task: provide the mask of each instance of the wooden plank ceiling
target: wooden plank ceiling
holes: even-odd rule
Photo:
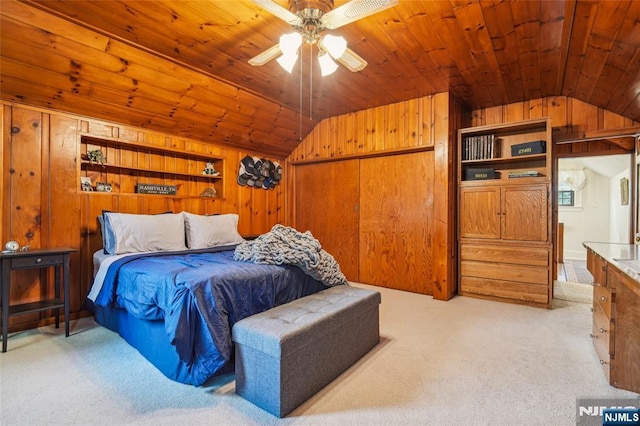
[[[402,1],[395,7],[329,32],[346,37],[349,47],[369,63],[363,71],[354,73],[341,66],[333,75],[322,78],[307,46],[291,75],[273,61],[261,67],[251,67],[246,61],[277,43],[279,36],[292,28],[249,0],[161,0],[157,1],[103,0],[18,1],[3,0],[0,10],[1,41],[2,99],[83,114],[192,138],[222,143],[285,157],[320,119],[436,93],[449,91],[470,108],[481,108],[549,96],[566,95],[640,121],[640,1],[545,0],[541,1],[471,0]],[[276,1],[287,8],[287,0]],[[335,0],[336,8],[346,0]]]

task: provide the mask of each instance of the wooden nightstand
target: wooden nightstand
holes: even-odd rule
[[[12,253],[0,253],[0,272],[1,282],[0,307],[2,322],[2,353],[7,351],[8,317],[51,309],[55,310],[55,327],[59,328],[59,309],[64,307],[65,336],[69,336],[69,282],[70,270],[69,263],[70,253],[77,251],[69,248],[56,248],[52,249],[41,249]],[[55,298],[14,305],[9,305],[11,271],[50,268],[55,268]],[[61,300],[61,283],[62,283],[64,295]]]

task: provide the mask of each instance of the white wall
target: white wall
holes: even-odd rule
[[[630,185],[630,169],[626,169],[611,178],[610,183],[610,211],[609,232],[610,242],[617,243],[630,243],[631,206],[630,200],[627,205],[621,205],[621,179],[626,177],[628,185]]]
[[[609,225],[610,221],[610,179],[589,169],[584,169],[586,177],[586,184],[582,189],[576,192],[576,200],[578,205],[574,207],[558,207],[558,223],[564,223],[564,259],[586,259],[586,250],[581,244],[585,241],[599,241],[604,242],[609,241],[610,233]]]

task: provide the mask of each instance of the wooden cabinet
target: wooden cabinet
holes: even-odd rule
[[[551,308],[552,290],[552,257],[551,160],[550,145],[542,153],[517,155],[519,150],[515,145],[531,142],[551,144],[551,129],[547,118],[523,122],[463,129],[459,131],[458,146],[459,155],[458,186],[459,294]],[[469,154],[471,144],[475,152],[479,150],[479,154]],[[482,145],[492,144],[490,148]]]
[[[549,236],[548,207],[549,193],[549,187],[545,185],[489,186],[483,187],[460,188],[460,238],[479,238],[546,242]]]
[[[593,320],[591,337],[600,363],[608,382],[613,386],[635,392],[640,392],[640,331],[640,284],[589,248],[587,254],[587,266],[594,278],[593,287]]]
[[[160,194],[186,198],[204,196],[209,197],[224,198],[223,189],[223,179],[224,161],[222,157],[203,152],[190,152],[186,150],[165,146],[107,138],[97,138],[93,136],[82,135],[80,146],[80,178],[89,178],[96,193],[112,192],[124,195],[129,194],[142,195],[138,185],[148,184],[169,189],[175,188],[175,194],[164,192]],[[98,151],[106,159],[102,162],[92,161],[88,153]],[[204,173],[206,169],[214,174]],[[213,169],[207,169],[208,163]],[[78,188],[82,190],[80,181]]]

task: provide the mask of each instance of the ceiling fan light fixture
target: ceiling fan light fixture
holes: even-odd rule
[[[279,44],[280,49],[283,53],[284,56],[296,55],[297,59],[297,52],[302,43],[302,38],[301,34],[297,32],[292,32],[294,33],[284,34],[280,37]]]
[[[341,36],[335,36],[330,34],[323,37],[320,43],[322,48],[326,49],[331,56],[335,59],[342,57],[347,47],[347,43],[345,39]]]
[[[295,53],[289,54],[284,54],[276,59],[276,60],[280,65],[283,69],[289,73],[291,73],[293,69],[298,58],[298,54],[294,52]]]
[[[334,60],[332,59],[330,55],[325,52],[321,52],[318,56],[318,60],[320,65],[321,73],[323,77],[331,74],[337,70],[338,66]]]

